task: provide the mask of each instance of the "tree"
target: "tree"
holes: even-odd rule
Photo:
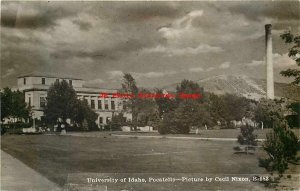
[[[225,94],[227,95],[222,96],[224,100],[227,114],[228,115],[224,115],[224,119],[228,122],[232,120],[242,120],[242,118],[246,116],[246,112],[249,106],[249,102],[248,99],[234,95],[230,94]]]
[[[286,107],[290,110],[289,115],[288,115],[285,117],[288,122],[289,126],[289,127],[293,128],[294,127],[300,127],[300,102],[293,102],[291,103]]]
[[[182,97],[179,95],[186,94],[190,94],[199,95],[199,97],[198,99],[194,99],[198,102],[203,102],[204,92],[203,88],[199,86],[199,84],[190,80],[189,80],[183,79],[180,84],[176,86],[176,98],[177,102],[180,102],[184,100],[184,97]]]
[[[10,88],[7,87],[2,90],[4,91],[0,93],[1,97],[1,121],[4,121],[4,119],[10,116],[11,116],[12,112],[12,100],[13,94]]]
[[[47,121],[53,124],[57,122],[59,118],[60,119],[61,119],[63,123],[66,123],[66,119],[73,119],[74,115],[74,107],[77,103],[77,98],[76,93],[72,86],[68,84],[65,80],[61,81],[62,82],[56,81],[49,89],[47,95],[47,103],[44,112]]]
[[[138,113],[137,120],[137,121],[140,126],[144,126],[149,125],[149,121],[152,116],[153,118],[156,114],[158,110],[158,106],[157,106],[154,98],[150,97],[143,97],[143,95],[148,95],[152,94],[150,91],[144,88],[139,88],[139,95],[141,95],[136,101],[136,109]]]
[[[87,102],[83,100],[79,100],[78,99],[74,100],[72,111],[72,117],[69,119],[72,119],[75,123],[79,124],[83,127],[84,127],[84,123],[88,128],[84,128],[87,130],[92,130],[96,128],[96,124],[95,122],[98,116],[89,106]]]
[[[281,35],[281,37],[285,42],[287,44],[291,44],[292,46],[289,50],[288,56],[295,60],[298,66],[300,66],[300,36],[298,35],[294,35],[289,31],[288,31]],[[291,83],[297,85],[299,85],[300,83],[300,70],[298,69],[286,69],[288,70],[281,71],[281,75],[285,76],[286,77],[293,77],[294,79],[295,80]]]
[[[127,124],[126,120],[126,116],[125,118],[122,113],[120,113],[112,116],[112,120],[110,122],[109,120],[108,126],[110,126],[110,128],[114,131],[120,131],[122,126],[126,125]]]
[[[247,124],[246,125],[241,127],[241,132],[238,136],[238,142],[242,145],[246,145],[246,152],[248,155],[248,150],[250,145],[252,146],[256,146],[257,144],[257,140],[256,142],[257,135],[253,135],[254,129],[255,128]]]
[[[187,80],[183,80],[180,85],[178,85],[176,89],[177,95],[175,103],[171,105],[172,102],[167,102],[164,98],[155,100],[161,105],[158,107],[161,107],[160,111],[164,111],[162,106],[166,105],[169,106],[166,113],[161,113],[163,119],[159,127],[159,131],[161,134],[172,133],[181,133],[185,134],[189,133],[191,127],[195,126],[199,127],[202,126],[210,120],[210,115],[208,111],[208,105],[203,103],[202,104],[203,89],[196,83],[192,81]],[[201,96],[198,99],[184,98],[180,96],[181,93],[188,94],[197,94]]]
[[[235,120],[242,120],[243,116],[244,117],[252,116],[250,114],[250,100],[246,98],[237,96],[236,95],[228,94],[217,96],[219,95],[210,94],[208,97],[209,108],[212,116],[216,121],[220,121],[225,123],[226,124],[230,124],[230,121]]]
[[[218,121],[223,121],[225,117],[224,116],[224,115],[228,115],[228,112],[227,112],[224,100],[219,96],[214,94],[209,94],[209,102],[208,100],[209,106],[209,110],[211,115],[214,120],[215,124]]]
[[[198,102],[194,100],[185,100],[180,103],[180,104],[178,108],[174,111],[174,119],[178,127],[179,126],[182,130],[179,132],[184,133],[189,133],[190,129],[190,127],[201,127],[205,125],[206,124],[210,124],[211,117],[206,105]]]
[[[270,128],[274,127],[275,123],[279,123],[279,121],[285,123],[286,123],[286,121],[284,115],[284,114],[287,110],[284,106],[284,102],[280,100],[271,100],[263,98],[259,101],[255,111],[255,115],[254,117],[257,122],[261,122],[263,123],[265,127]]]
[[[28,119],[30,114],[30,106],[27,105],[25,101],[25,94],[23,93],[18,90],[14,92],[13,91],[12,108],[12,116],[18,119]]]
[[[123,106],[129,111],[127,112],[131,112],[132,116],[132,128],[135,130],[137,130],[138,117],[139,98],[138,100],[138,88],[135,80],[132,76],[132,75],[128,73],[124,73],[122,87],[121,92],[126,94],[131,95],[131,97],[125,101],[125,105]]]
[[[57,122],[60,118],[62,121],[62,123],[66,123],[66,120],[69,119],[73,122],[78,124],[85,130],[92,130],[96,128],[96,124],[95,122],[97,118],[97,114],[91,109],[86,101],[77,99],[76,93],[72,86],[64,80],[60,82],[56,82],[50,87],[48,91],[47,102],[44,113],[47,121],[53,124]]]
[[[297,154],[299,146],[299,144],[297,136],[282,123],[276,123],[272,131],[267,134],[266,139],[263,146],[264,150],[268,153],[269,157],[269,158],[265,159],[264,162],[264,167],[269,171],[274,172],[272,171],[277,171],[281,176],[288,167],[288,163],[297,161]]]
[[[155,102],[157,106],[159,118],[162,118],[164,114],[174,110],[175,109],[177,105],[174,99],[171,99],[167,97],[156,97],[155,100]],[[155,93],[158,95],[163,95],[163,90],[161,89],[156,89]]]
[[[24,93],[19,91],[20,90],[14,91],[13,91],[9,88],[5,87],[7,88],[4,88],[0,95],[1,95],[1,121],[5,120],[3,119],[9,117],[10,117],[18,119],[18,120],[23,119],[28,119],[30,115],[30,106],[27,105],[25,101],[25,97]]]

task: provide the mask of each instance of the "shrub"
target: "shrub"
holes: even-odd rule
[[[20,129],[24,128],[28,128],[32,126],[33,125],[29,123],[19,122],[15,122],[17,123],[2,124],[1,125],[3,128],[8,129],[17,129],[21,128]]]
[[[257,140],[256,142],[257,135],[253,135],[254,129],[255,128],[247,124],[245,125],[240,127],[241,131],[241,134],[238,135],[238,142],[242,145],[249,145],[256,146],[257,144]]]
[[[86,119],[84,119],[82,125],[82,130],[84,131],[88,131],[89,129],[89,125]]]
[[[277,125],[276,125],[273,130],[273,131],[267,134],[266,140],[263,147],[266,152],[268,153],[269,157],[268,159],[265,159],[266,163],[266,169],[270,171],[278,171],[280,175],[288,168],[288,163],[291,162],[297,161],[297,158],[296,158],[299,145],[298,140],[295,134],[290,130],[283,126]]]
[[[0,129],[1,127],[1,135],[5,134],[6,133],[6,129],[1,126]]]
[[[118,113],[120,114],[114,115],[113,114],[112,119],[107,125],[108,127],[106,129],[114,131],[120,131],[122,130],[121,127],[130,124],[129,122],[126,122],[126,118],[124,117],[122,113]]]
[[[166,114],[165,114],[162,120],[159,124],[158,128],[158,132],[161,134],[188,134],[190,130],[190,129],[189,125],[191,124],[183,120],[177,118],[175,112],[171,112]]]
[[[6,129],[6,132],[4,133],[9,134],[23,134],[23,128],[9,128],[11,129]]]
[[[162,121],[158,126],[158,130],[159,134],[167,134],[171,132],[169,130],[167,124],[164,124]]]
[[[29,123],[19,122],[15,122],[17,123],[1,124],[1,135],[6,134],[22,134],[23,132],[23,128],[28,128],[32,126],[33,125]]]

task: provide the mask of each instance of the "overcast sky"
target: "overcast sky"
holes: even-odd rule
[[[269,23],[273,24],[273,56],[275,81],[287,81],[287,79],[280,76],[279,71],[291,67],[296,67],[295,62],[287,56],[289,46],[285,45],[279,35],[288,30],[299,33],[299,2],[277,2],[273,1],[257,2],[241,1],[237,2],[96,2],[7,2],[1,1],[1,86],[16,86],[16,76],[33,71],[46,72],[71,75],[85,79],[89,84],[98,87],[116,88],[120,87],[123,72],[131,72],[140,86],[149,87],[157,87],[178,82],[184,79],[196,80],[217,75],[245,75],[257,78],[265,78],[264,53],[264,25]]]

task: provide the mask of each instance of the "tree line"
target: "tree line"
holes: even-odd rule
[[[222,128],[234,128],[232,121],[241,121],[244,117],[258,123],[258,127],[272,128],[277,120],[285,121],[289,126],[286,114],[288,113],[299,114],[298,107],[297,109],[298,102],[290,102],[284,99],[276,100],[261,99],[260,102],[231,94],[217,95],[207,92],[196,82],[189,80],[184,80],[179,84],[177,85],[175,95],[180,93],[193,94],[202,94],[201,99],[181,99],[178,95],[174,99],[167,97],[162,97],[150,99],[140,99],[136,96],[134,96],[126,102],[126,106],[127,112],[132,112],[132,118],[131,125],[135,130],[137,126],[155,126],[161,134],[170,133],[189,133],[191,127],[204,127],[202,126],[213,127],[218,125]],[[120,91],[137,95],[139,92],[148,93],[151,92],[144,88],[139,88],[135,80],[129,73],[124,74],[122,88]],[[157,94],[164,94],[162,89],[156,89],[154,93]]]

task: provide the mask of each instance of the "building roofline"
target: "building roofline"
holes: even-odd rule
[[[118,91],[117,89],[107,89],[91,88],[85,88],[77,87],[73,87],[76,93],[84,93],[91,94],[108,93],[114,93]],[[26,91],[24,92],[35,91],[48,91],[49,88],[37,87],[31,87],[27,88],[19,91]]]
[[[84,80],[80,78],[71,77],[73,76],[61,75],[49,73],[35,72],[30,72],[32,73],[22,74],[20,75],[16,78],[32,77],[41,77],[54,78],[67,79],[80,80]]]

